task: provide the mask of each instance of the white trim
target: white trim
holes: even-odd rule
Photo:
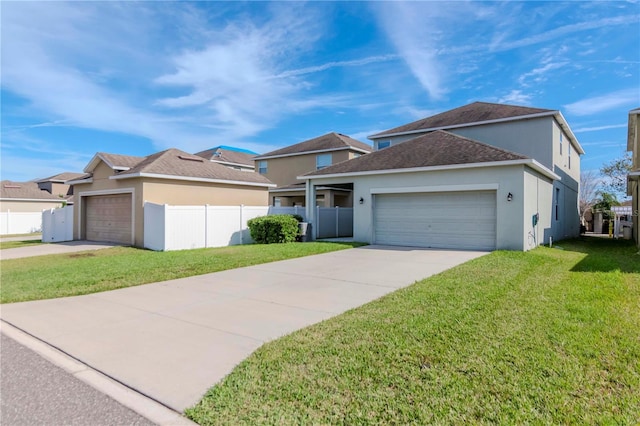
[[[335,148],[319,150],[305,151],[293,153],[285,154],[281,154],[265,156],[258,156],[253,159],[257,161],[260,160],[264,160],[276,158],[288,157],[319,153],[340,151],[345,150],[350,150],[365,154],[372,152],[373,151],[368,151],[363,149],[351,146],[347,146],[345,147]]]
[[[83,205],[82,201],[82,197],[87,197],[103,195],[131,194],[131,245],[135,245],[135,226],[136,222],[135,211],[135,188],[119,188],[117,189],[84,191],[77,194],[78,199],[77,206],[78,204],[77,213],[77,234],[80,239],[83,237],[82,233],[83,213],[82,209]]]
[[[85,168],[82,170],[87,173],[88,173],[93,171],[97,165],[97,160],[101,160],[103,162],[109,167],[114,170],[119,171],[125,171],[130,169],[130,167],[118,166],[114,165],[106,160],[100,153],[96,153]],[[144,158],[146,157],[142,157],[141,162]]]
[[[93,178],[87,178],[89,179],[84,179],[67,181],[66,184],[71,185],[82,184],[93,183]]]
[[[208,161],[216,163],[223,165],[238,166],[243,168],[255,170],[255,166],[241,163],[237,163],[222,161],[214,160],[212,159]]]
[[[298,189],[275,189],[269,190],[269,193],[274,193],[295,192],[303,192],[306,190],[305,187],[301,187]],[[354,190],[342,188],[337,188],[329,186],[321,186],[316,188],[316,191],[325,190],[329,190],[345,192],[351,192]]]
[[[305,187],[301,187],[298,189],[294,188],[288,189],[270,189],[269,192],[271,193],[288,192],[305,191]]]
[[[470,191],[476,191],[499,190],[499,183],[493,184],[480,184],[458,185],[445,185],[429,186],[407,187],[383,188],[370,188],[370,195],[385,194],[417,193],[453,192]]]
[[[117,180],[142,177],[162,179],[199,182],[216,183],[235,185],[265,187],[271,188],[278,186],[275,184],[259,183],[253,182],[239,181],[219,179],[215,179],[180,176],[139,172],[138,173],[110,176],[109,179]]]
[[[390,174],[425,172],[476,168],[495,167],[502,167],[518,165],[523,165],[528,166],[553,180],[561,180],[561,177],[550,170],[535,160],[531,159],[523,159],[519,160],[515,160],[462,164],[408,168],[404,169],[391,169],[367,171],[339,173],[322,175],[298,176],[297,179],[304,180],[308,180],[328,178],[335,178]]]

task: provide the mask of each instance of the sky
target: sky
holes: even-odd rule
[[[172,147],[193,153],[220,145],[230,145],[263,153],[334,131],[370,143],[366,136],[476,101],[492,102],[560,110],[586,152],[582,159],[582,170],[597,170],[605,163],[622,156],[625,150],[628,112],[640,106],[640,1],[504,2],[164,2],[58,2],[2,1],[0,5],[1,41],[1,103],[0,177],[16,181],[26,181],[67,171],[81,172],[97,152],[144,156]]]

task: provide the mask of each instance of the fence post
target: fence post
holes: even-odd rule
[[[339,229],[339,221],[340,217],[339,212],[339,206],[337,206],[335,207],[336,215],[336,237],[339,237],[340,234]]]
[[[240,241],[240,245],[243,245],[244,243],[243,232],[243,212],[244,206],[242,203],[240,206],[240,216],[239,214],[240,220],[239,227]]]
[[[208,228],[209,222],[209,205],[205,203],[205,210],[204,208],[205,215],[204,222],[205,242],[205,248],[208,248]]]
[[[7,208],[6,228],[6,234],[10,234],[10,232],[9,232],[11,228],[10,226],[11,210]]]

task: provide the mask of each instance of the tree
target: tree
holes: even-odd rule
[[[626,194],[627,182],[627,176],[632,168],[632,158],[630,152],[625,152],[622,157],[605,164],[601,167],[600,172],[606,179],[605,188],[608,191],[613,193]]]
[[[619,206],[620,204],[615,194],[602,191],[598,191],[598,198],[593,206],[593,210],[602,210],[604,214],[603,215],[605,219],[611,219],[611,206]]]
[[[589,170],[581,173],[580,180],[579,203],[579,211],[581,222],[585,226],[585,215],[596,202],[597,190],[600,180],[595,170]]]

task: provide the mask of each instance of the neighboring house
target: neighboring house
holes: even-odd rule
[[[37,182],[15,182],[7,180],[3,180],[0,184],[0,235],[39,232],[42,227],[42,211],[54,208],[58,208],[63,206],[68,202],[63,198],[59,197],[39,188]]]
[[[208,161],[201,157],[175,149],[170,149],[145,157],[137,157],[103,153],[97,153],[84,170],[87,174],[68,183],[74,186],[75,205],[74,214],[74,239],[117,242],[142,247],[144,243],[144,202],[175,205],[202,205],[225,206],[239,205],[268,206],[268,189],[276,185],[257,173],[249,173],[229,168],[215,162]]]
[[[371,146],[339,133],[332,132],[327,134],[254,157],[256,171],[276,184],[277,188],[270,190],[271,205],[278,206],[304,206],[306,202],[305,197],[305,184],[300,182],[297,177],[303,174],[328,167],[335,164],[352,159],[371,152]],[[353,203],[352,194],[352,187],[348,185],[333,185],[316,189],[316,197],[311,205],[325,207],[351,207]]]
[[[65,182],[84,176],[82,173],[65,172],[56,175],[41,179],[35,181],[41,190],[45,190],[51,194],[67,200],[68,204],[72,204],[73,188]]]
[[[502,249],[525,250],[550,241],[579,235],[578,190],[580,171],[580,155],[584,152],[559,111],[477,102],[371,136],[376,151],[365,156],[302,176],[307,182],[307,198],[313,199],[316,188],[335,185],[353,184],[354,201],[354,240],[381,244],[466,249]],[[307,215],[313,223],[313,209],[307,209]]]
[[[244,171],[254,171],[254,157],[259,154],[249,150],[228,146],[222,145],[194,154],[196,155],[231,168]]]
[[[640,107],[629,112],[628,125],[628,133],[627,150],[632,152],[632,169],[628,176],[627,195],[632,196],[632,207],[633,237],[640,249],[640,223],[639,219],[640,205],[640,119]]]

